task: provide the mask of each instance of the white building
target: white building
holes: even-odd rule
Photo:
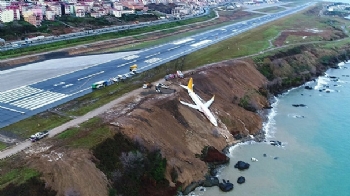
[[[12,10],[3,9],[5,10],[0,10],[0,21],[4,23],[11,22],[14,20],[14,11]]]

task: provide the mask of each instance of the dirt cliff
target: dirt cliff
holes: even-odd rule
[[[232,137],[237,135],[244,136],[257,134],[261,130],[262,122],[261,116],[255,112],[248,111],[239,105],[240,100],[246,99],[253,104],[256,109],[261,109],[269,105],[267,98],[259,93],[259,88],[264,86],[267,81],[264,76],[257,71],[253,64],[246,63],[243,61],[233,60],[196,70],[186,75],[186,77],[173,82],[170,86],[176,92],[169,94],[159,94],[151,93],[155,90],[145,90],[146,92],[136,96],[131,100],[114,108],[103,115],[103,118],[110,123],[122,127],[122,133],[131,138],[139,138],[146,147],[150,149],[155,148],[161,149],[162,155],[167,158],[169,167],[167,167],[167,179],[170,179],[170,168],[177,168],[179,176],[177,180],[185,185],[203,178],[208,169],[205,163],[198,158],[196,158],[196,154],[200,154],[203,147],[208,145],[213,146],[218,149],[222,149],[238,141]],[[205,100],[209,100],[215,94],[215,100],[210,109],[214,114],[218,120],[219,126],[215,127],[210,123],[202,113],[179,103],[179,99],[189,102],[192,102],[185,89],[181,88],[178,84],[187,84],[189,77],[193,77],[194,83],[194,91]]]

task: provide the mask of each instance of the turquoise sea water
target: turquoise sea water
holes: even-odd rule
[[[220,192],[219,187],[207,188],[202,191],[198,189],[192,194],[211,196],[215,195],[240,196],[318,196],[329,195],[350,196],[350,79],[350,64],[341,63],[341,69],[332,69],[327,71],[326,75],[306,84],[313,87],[313,90],[307,90],[303,86],[294,89],[278,97],[270,114],[270,120],[264,125],[267,132],[267,140],[278,140],[284,143],[282,147],[276,147],[266,143],[247,143],[232,147],[230,151],[231,163],[220,171],[219,178],[229,180],[235,184],[234,191],[227,193]],[[245,171],[239,171],[232,166],[239,160],[250,163],[250,168]],[[243,176],[247,179],[245,184],[240,185],[235,182],[239,176]],[[293,107],[292,104],[305,104],[307,107]],[[251,157],[257,158],[259,162],[252,162]],[[338,77],[338,81],[332,81],[332,76]]]

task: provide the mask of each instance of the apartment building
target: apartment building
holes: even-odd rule
[[[13,10],[3,9],[1,10],[0,11],[0,21],[4,23],[10,22],[14,21],[14,12]]]

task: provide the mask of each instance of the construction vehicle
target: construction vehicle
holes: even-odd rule
[[[105,87],[108,85],[108,81],[104,80],[105,81],[101,81],[93,83],[91,87],[93,89],[97,89]]]
[[[153,87],[152,86],[152,84],[150,83],[147,83],[143,84],[143,86],[144,90],[145,89]]]
[[[137,64],[133,64],[135,65],[130,66],[130,71],[136,71],[137,69]]]
[[[176,73],[177,77],[180,78],[184,78],[184,74],[180,71],[178,70]]]
[[[164,77],[165,80],[167,81],[171,79],[178,78],[184,78],[184,74],[180,71],[176,71],[176,73],[174,74],[169,74]]]
[[[161,83],[158,83],[156,86],[160,88],[164,88],[168,89],[170,87],[166,85]]]

